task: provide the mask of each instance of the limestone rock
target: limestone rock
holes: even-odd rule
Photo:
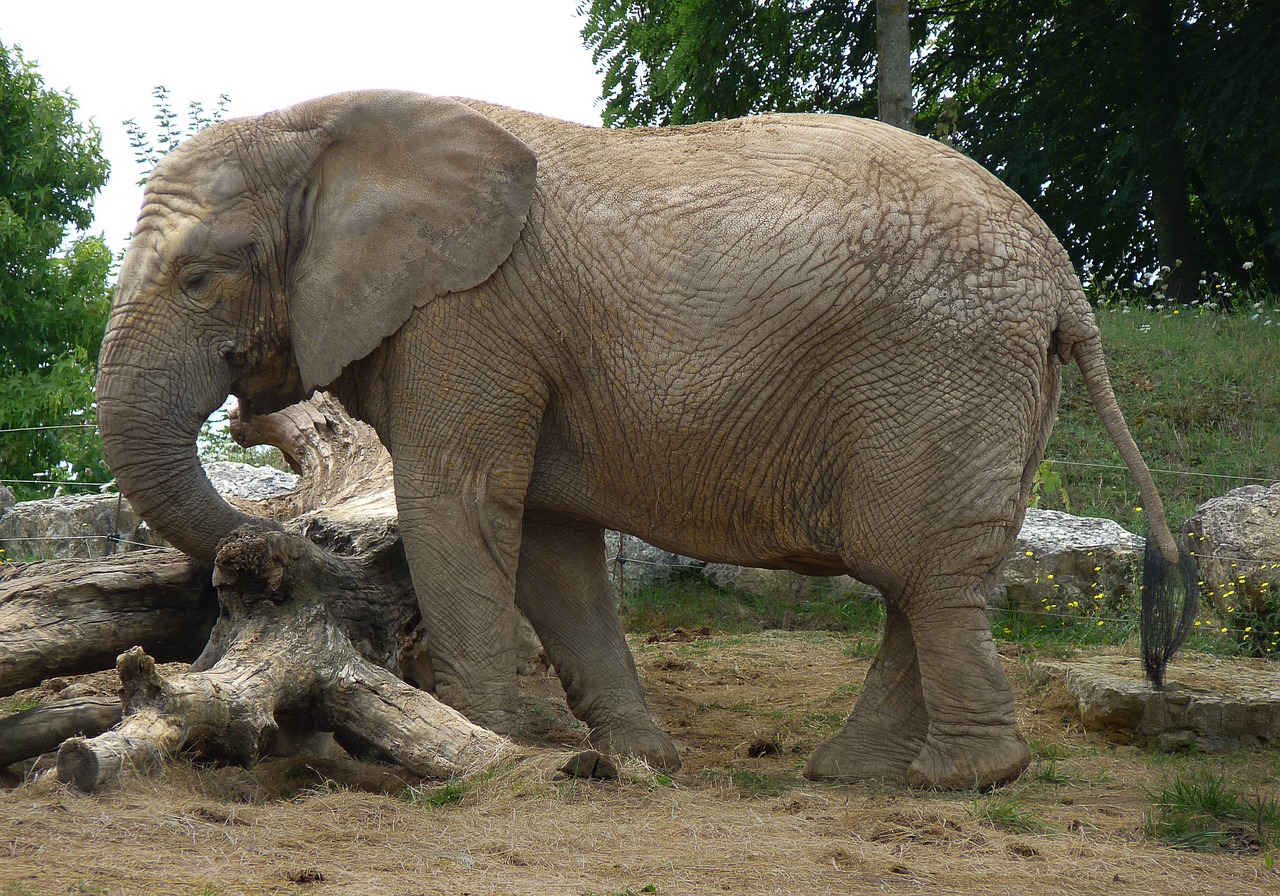
[[[874,597],[877,593],[873,588],[849,576],[815,578],[786,570],[781,570],[734,566],[729,564],[707,564],[702,574],[716,587],[729,587],[755,594],[786,594],[805,595],[820,587],[826,592],[840,596],[860,595]]]
[[[1029,509],[1002,581],[990,599],[994,606],[1014,605],[1025,610],[1082,612],[1127,604],[1134,596],[1134,579],[1141,562],[1144,540],[1108,519],[1078,517],[1056,511]],[[664,551],[628,535],[623,538],[625,587],[654,587],[674,576],[701,576],[717,587],[730,587],[756,594],[804,588],[813,580],[788,571],[768,570],[705,562]],[[874,590],[849,576],[827,579],[824,586],[842,594],[865,594]],[[617,586],[618,535],[612,531],[605,536],[611,580]]]
[[[153,547],[165,544],[132,510],[128,504],[113,493],[71,496],[19,503],[0,519],[0,545],[11,559],[59,559],[100,557],[141,546]],[[119,542],[111,538],[118,535]]]
[[[1280,681],[1268,661],[1226,660],[1199,655],[1182,655],[1170,670],[1164,691],[1155,691],[1145,678],[1140,658],[1124,656],[1099,656],[1067,661],[1039,661],[1036,668],[1063,682],[1076,698],[1083,727],[1118,743],[1137,744],[1168,750],[1194,747],[1205,753],[1258,745],[1280,745]]]
[[[270,467],[258,466],[235,462],[220,461],[204,464],[205,471],[217,491],[225,497],[254,501],[262,501],[290,491],[294,488],[298,480],[296,475]]]
[[[1231,617],[1242,611],[1253,620],[1264,620],[1280,611],[1280,508],[1280,485],[1269,487],[1254,485],[1233,490],[1200,506],[1185,526],[1203,580],[1205,592],[1223,617]]]
[[[626,588],[643,588],[663,583],[674,577],[685,575],[702,576],[708,565],[704,562],[669,552],[653,546],[634,536],[608,531],[605,536],[607,564],[611,581],[616,589],[621,574]]]
[[[60,559],[100,557],[121,551],[166,544],[115,492],[54,498],[16,504],[0,517],[0,545],[11,559]],[[293,487],[296,477],[278,470],[228,462],[208,464],[206,469],[216,489],[227,497],[256,500],[287,491]]]
[[[1015,547],[1006,565],[1002,581],[991,597],[991,604],[999,606],[1011,605],[1025,610],[1082,613],[1129,604],[1134,596],[1135,577],[1141,565],[1145,540],[1108,519],[1079,517],[1057,511],[1034,509],[1028,510]]]

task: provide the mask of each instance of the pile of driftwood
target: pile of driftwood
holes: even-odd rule
[[[241,444],[278,446],[301,477],[293,492],[261,502],[239,502],[242,508],[269,522],[239,530],[222,543],[212,572],[176,550],[133,551],[99,559],[53,561],[0,569],[0,697],[57,677],[117,667],[120,679],[120,698],[90,697],[51,702],[0,721],[0,768],[57,749],[56,775],[85,790],[95,789],[127,767],[152,767],[181,752],[249,766],[269,752],[329,735],[355,756],[384,758],[423,776],[467,775],[534,755],[506,738],[473,724],[429,694],[430,674],[417,605],[397,528],[390,459],[369,428],[351,419],[334,400],[322,394],[277,414],[232,424]],[[570,757],[565,770],[607,773],[607,763],[589,752]],[[185,671],[163,673],[156,662],[191,663]]]

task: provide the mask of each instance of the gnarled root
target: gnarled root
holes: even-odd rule
[[[301,536],[245,528],[228,537],[220,549],[214,574],[223,610],[210,644],[191,672],[165,677],[139,647],[126,652],[119,659],[124,717],[119,727],[91,739],[77,738],[65,742],[58,756],[58,778],[86,790],[95,789],[127,767],[152,767],[181,750],[193,750],[208,757],[250,766],[269,751],[282,718],[299,720],[315,728],[334,731],[339,741],[375,752],[425,776],[469,775],[525,754],[510,740],[473,724],[429,694],[406,684],[380,663],[394,663],[397,632],[367,626],[371,606],[400,602],[400,595],[373,595],[369,570],[323,552]],[[361,651],[352,643],[356,632]]]

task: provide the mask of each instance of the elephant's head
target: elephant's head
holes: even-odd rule
[[[246,518],[217,496],[196,458],[196,435],[205,419],[233,393],[247,413],[275,411],[334,381],[346,365],[366,355],[404,323],[416,306],[485,281],[507,259],[522,229],[533,196],[536,162],[528,147],[488,119],[458,102],[398,92],[368,92],[325,97],[258,118],[231,120],[206,130],[165,157],[149,179],[139,220],[123,266],[101,353],[98,392],[100,426],[107,458],[122,490],[149,524],[181,550],[211,562],[219,541]]]

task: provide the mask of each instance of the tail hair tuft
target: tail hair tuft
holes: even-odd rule
[[[1185,546],[1178,544],[1180,559],[1176,566],[1166,559],[1153,539],[1148,537],[1145,545],[1141,594],[1141,613],[1140,628],[1143,668],[1156,691],[1163,689],[1167,665],[1185,641],[1197,614],[1199,605],[1198,571],[1194,559]]]

